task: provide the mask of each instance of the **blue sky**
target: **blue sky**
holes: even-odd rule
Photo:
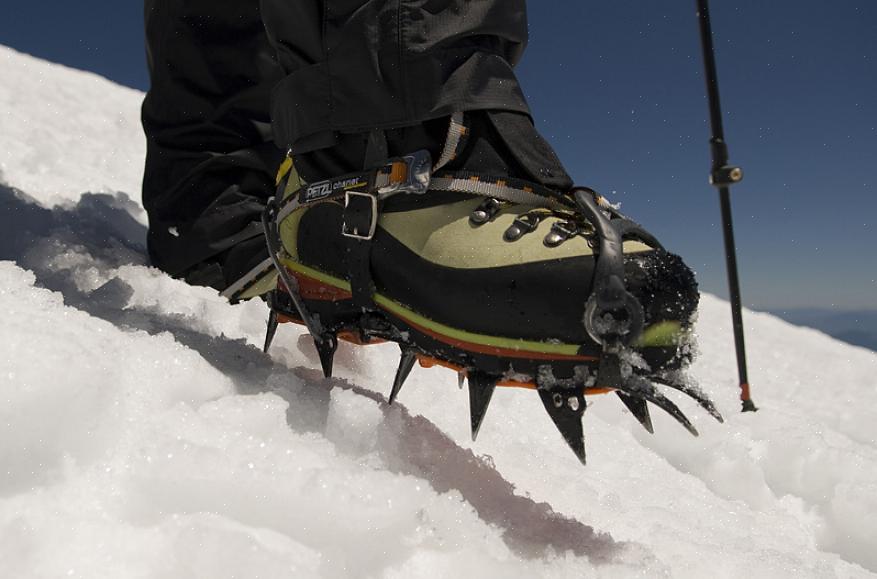
[[[877,203],[877,1],[853,0],[829,3],[821,0],[713,0],[712,9],[726,130],[732,161],[744,167],[746,179],[732,191],[744,304],[759,309],[822,307],[877,309],[877,233],[874,219]],[[717,194],[705,181],[710,164],[707,142],[709,133],[693,0],[530,1],[530,47],[518,71],[538,124],[577,181],[600,190],[692,264],[704,290],[726,296],[724,262]],[[137,1],[85,0],[78,2],[8,2],[0,26],[0,43],[38,56],[96,72],[132,87],[147,88],[142,38],[142,6]]]

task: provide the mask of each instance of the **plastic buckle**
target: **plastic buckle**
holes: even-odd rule
[[[371,240],[375,234],[378,218],[378,200],[376,195],[366,192],[346,191],[342,227],[342,236],[362,240]],[[362,216],[363,211],[368,211],[367,223],[353,223],[354,219]]]
[[[405,175],[403,179],[395,183],[391,183],[379,189],[377,192],[383,196],[400,193],[423,194],[427,192],[430,183],[432,160],[430,153],[426,150],[419,150],[411,154],[402,157],[401,161],[405,163]]]

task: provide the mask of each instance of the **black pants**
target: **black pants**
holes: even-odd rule
[[[141,114],[148,145],[142,198],[150,219],[149,250],[153,264],[171,274],[219,288],[231,283],[260,241],[259,213],[274,190],[273,175],[285,151],[291,149],[308,169],[319,166],[330,172],[355,169],[361,152],[353,137],[373,130],[426,125],[424,140],[432,137],[428,121],[459,111],[489,110],[529,120],[527,106],[512,69],[526,46],[527,26],[524,0],[235,0],[145,0],[147,47],[151,84]]]

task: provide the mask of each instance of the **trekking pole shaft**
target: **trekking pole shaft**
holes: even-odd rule
[[[714,145],[724,145],[724,135],[718,84],[717,69],[714,54],[713,38],[709,13],[708,0],[696,0],[702,49],[704,62],[706,86],[707,90],[712,133],[713,153],[713,164],[724,165],[728,159],[727,147]]]
[[[732,318],[742,405],[744,411],[754,411],[756,408],[750,397],[746,359],[742,310],[730,196],[730,186],[742,179],[742,171],[737,167],[731,167],[728,163],[728,149],[724,137],[717,73],[708,4],[708,0],[696,0],[705,71],[705,77],[709,107],[712,136],[710,140],[712,156],[711,182],[718,188],[721,208],[727,271],[732,312]]]
[[[742,307],[737,266],[730,197],[730,190],[727,186],[719,188],[721,210],[723,222],[724,243],[726,250],[726,263],[732,314],[732,319],[735,342],[739,381],[741,389],[741,400],[744,406],[744,410],[749,410],[748,405],[752,404],[749,391],[748,373],[746,362],[744,331],[742,316]]]

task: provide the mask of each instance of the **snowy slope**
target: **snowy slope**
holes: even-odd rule
[[[4,74],[0,89],[0,181],[39,197],[41,201],[77,200],[81,192],[118,190],[136,193],[140,186],[145,143],[139,128],[139,104],[143,95],[135,90],[119,86],[93,74],[70,70],[19,54],[0,46],[0,69]]]
[[[583,469],[564,445],[534,394],[498,390],[476,445],[468,440],[468,400],[448,371],[416,369],[393,409],[384,403],[398,355],[395,347],[341,348],[336,380],[321,380],[313,350],[298,328],[282,326],[270,358],[258,351],[266,310],[257,303],[230,306],[210,290],[189,287],[144,265],[144,221],[138,191],[144,147],[137,121],[141,93],[0,47],[0,296],[0,468],[0,577],[390,577],[481,576],[868,577],[877,575],[877,421],[877,355],[763,314],[745,315],[758,414],[738,414],[727,303],[705,295],[698,328],[702,353],[693,371],[728,419],[717,425],[686,400],[678,400],[703,434],[694,440],[670,419],[654,413],[656,436],[648,435],[613,397],[596,397],[585,418],[590,464]]]

